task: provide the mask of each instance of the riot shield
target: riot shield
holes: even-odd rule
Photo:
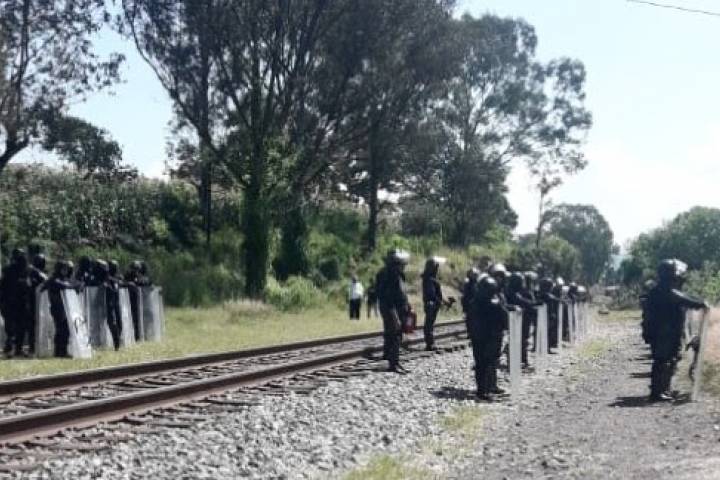
[[[122,330],[120,338],[120,346],[123,347],[130,346],[135,344],[135,337],[131,311],[129,293],[127,288],[120,288],[119,295],[120,313]]]
[[[47,291],[41,291],[39,286],[36,295],[36,316],[35,320],[36,324],[35,353],[40,358],[44,358],[53,357],[55,353],[54,348],[55,326],[50,310],[49,295]]]
[[[692,389],[691,396],[691,401],[696,401],[699,399],[701,392],[703,377],[703,369],[705,349],[707,342],[710,319],[709,310],[702,310],[700,313],[699,325],[698,326],[699,346],[696,355]]]
[[[157,287],[141,287],[142,296],[144,339],[147,341],[161,341],[164,331],[164,320],[162,302],[161,289]]]
[[[514,398],[519,394],[521,378],[521,360],[522,338],[522,310],[518,310],[509,312],[509,367],[511,388],[511,392]]]
[[[68,324],[69,335],[68,342],[68,354],[74,358],[88,359],[92,357],[92,350],[90,342],[90,335],[88,321],[84,314],[80,297],[75,290],[67,289],[61,292],[64,307]]]
[[[5,329],[4,320],[1,314],[0,316],[0,348],[4,347],[5,343]]]
[[[92,347],[99,348],[113,347],[113,341],[107,319],[107,315],[106,292],[104,287],[85,287],[83,294],[83,303],[85,315],[88,321],[90,333],[90,342]]]
[[[543,305],[537,308],[537,321],[535,333],[535,350],[537,359],[544,359],[548,353],[548,323],[547,306]]]
[[[577,341],[577,315],[576,304],[574,301],[568,305],[568,328],[570,344],[575,345]]]

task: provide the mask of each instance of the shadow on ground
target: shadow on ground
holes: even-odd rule
[[[443,387],[439,390],[436,390],[431,392],[432,395],[438,398],[444,399],[465,400],[474,400],[477,398],[475,390],[470,390],[453,387]]]

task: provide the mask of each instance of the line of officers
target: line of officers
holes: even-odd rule
[[[54,356],[62,358],[68,357],[69,324],[62,298],[62,290],[73,289],[79,293],[86,287],[104,287],[108,326],[111,333],[115,349],[119,349],[122,330],[120,303],[120,288],[128,287],[131,313],[136,340],[140,339],[138,287],[152,286],[146,262],[138,260],[132,262],[124,275],[120,273],[120,265],[113,260],[92,259],[86,256],[80,258],[77,271],[72,261],[61,259],[56,262],[52,274],[48,275],[46,257],[39,253],[29,258],[24,250],[16,249],[12,251],[9,264],[3,268],[0,278],[0,315],[4,318],[5,342],[2,352],[9,358],[20,356],[29,357],[35,354],[36,312],[39,294],[47,290],[55,330],[54,343]],[[28,352],[23,349],[27,340]]]
[[[502,395],[506,392],[498,386],[497,371],[502,353],[505,333],[509,328],[509,311],[522,310],[522,342],[521,359],[524,369],[530,369],[528,353],[533,329],[537,328],[538,307],[546,305],[548,314],[548,342],[550,348],[558,348],[558,312],[563,310],[562,340],[569,341],[568,310],[574,302],[584,302],[588,300],[587,289],[574,283],[566,284],[562,278],[540,278],[536,272],[509,272],[502,263],[494,263],[484,273],[476,268],[469,269],[464,283],[461,302],[472,347],[475,364],[475,376],[478,397],[484,400],[491,400],[494,395]],[[404,374],[409,371],[399,363],[399,353],[402,337],[402,324],[410,309],[406,292],[404,269],[409,260],[409,254],[402,250],[390,250],[385,259],[385,264],[376,277],[378,300],[384,328],[384,358],[388,360],[388,371]],[[441,261],[437,258],[430,258],[426,262],[422,277],[422,290],[425,315],[424,336],[427,351],[435,349],[433,333],[436,318],[442,306],[451,306],[453,299],[444,299],[438,276]]]

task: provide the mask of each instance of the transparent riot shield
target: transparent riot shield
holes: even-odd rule
[[[558,353],[563,347],[563,306],[562,302],[558,302],[557,311],[557,347]]]
[[[90,334],[88,321],[84,314],[82,303],[79,296],[75,290],[67,289],[61,292],[64,307],[68,324],[69,333],[68,344],[68,354],[74,358],[88,359],[92,357],[92,350],[90,342]]]
[[[568,305],[568,328],[570,344],[575,345],[577,341],[577,313],[576,304],[577,303],[573,302]]]
[[[130,346],[135,344],[135,337],[131,311],[129,293],[127,288],[121,288],[119,292],[119,301],[122,332],[120,338],[120,346],[123,347]]]
[[[709,310],[703,310],[697,313],[699,313],[698,335],[700,340],[698,350],[696,354],[695,364],[691,397],[691,401],[697,401],[700,397],[703,378],[703,369],[705,349],[707,342],[710,319]]]
[[[108,323],[107,316],[106,292],[104,287],[85,287],[83,294],[83,303],[85,315],[88,321],[90,333],[90,342],[93,347],[100,348],[113,347],[112,335]]]
[[[537,321],[535,333],[535,350],[537,359],[544,359],[548,353],[548,318],[547,305],[543,305],[537,308]]]
[[[521,360],[522,338],[522,310],[518,310],[509,312],[509,367],[511,388],[511,392],[514,398],[519,394],[521,378]]]
[[[143,287],[141,290],[142,295],[144,339],[147,341],[161,341],[164,331],[164,320],[162,302],[161,289],[157,287]]]
[[[53,357],[55,353],[54,348],[55,326],[50,309],[49,295],[47,291],[41,291],[39,286],[36,295],[36,316],[35,320],[36,324],[35,353],[40,358],[44,358]]]

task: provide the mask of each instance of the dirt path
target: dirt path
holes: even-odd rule
[[[720,479],[720,404],[713,398],[700,403],[647,404],[650,362],[646,357],[647,350],[639,339],[638,321],[604,323],[593,341],[578,350],[576,360],[559,375],[550,371],[538,375],[529,383],[527,399],[517,408],[499,409],[487,418],[483,436],[457,469],[449,468],[448,477],[495,479],[541,478],[704,479]],[[684,363],[676,378],[687,376]],[[675,383],[677,387],[685,387],[682,380]]]

